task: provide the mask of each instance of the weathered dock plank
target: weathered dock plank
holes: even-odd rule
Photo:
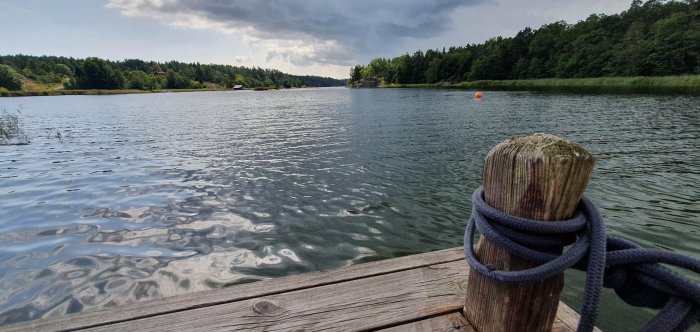
[[[476,332],[460,312],[456,312],[413,322],[379,330],[381,332],[422,332],[426,331],[447,332]]]
[[[469,273],[460,248],[363,264],[325,272],[317,272],[229,287],[224,289],[137,303],[128,306],[78,314],[57,319],[41,320],[2,328],[8,331],[55,331],[70,330],[109,331],[308,331],[341,330],[345,331],[376,330],[399,331],[473,331],[461,313],[465,297],[464,288]],[[562,303],[552,331],[573,331],[578,320],[578,315]]]
[[[348,331],[369,330],[398,324],[410,317],[415,318],[428,317],[458,311],[463,305],[464,294],[460,284],[467,279],[468,268],[461,260],[366,278],[241,301],[129,321],[91,329],[95,331],[128,331],[142,329],[153,331],[173,331],[188,330],[215,331],[300,331]]]
[[[418,321],[383,329],[377,331],[381,332],[422,332],[426,331],[445,332],[477,332],[468,322],[461,312],[456,312],[445,315],[430,318]],[[557,317],[552,328],[552,332],[574,332],[576,328],[572,328],[565,322],[561,319]],[[567,306],[562,304],[561,307],[570,310]],[[578,321],[578,316],[574,319]]]
[[[368,263],[327,271],[314,272],[282,278],[268,280],[213,290],[135,303],[115,309],[110,309],[87,312],[55,319],[39,320],[23,324],[9,326],[10,331],[24,331],[29,330],[52,331],[70,330],[87,327],[104,325],[112,323],[205,307],[275,294],[285,292],[326,285],[357,279],[443,263],[463,260],[463,251],[460,247],[423,254],[408,256]]]

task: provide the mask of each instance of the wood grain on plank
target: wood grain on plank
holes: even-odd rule
[[[476,332],[466,320],[460,311],[448,314],[400,325],[389,328],[377,330],[381,332],[422,332],[426,331],[443,332]]]
[[[405,324],[378,330],[380,332],[421,332],[425,331],[444,332],[477,332],[468,322],[461,312],[456,312],[443,315]],[[559,318],[557,317],[552,328],[552,332],[575,332],[575,329],[572,329]],[[561,302],[561,306],[565,307],[567,306]]]
[[[558,318],[553,324],[552,328],[552,332],[575,332],[575,329],[572,329],[567,325],[560,320]]]
[[[580,319],[580,315],[577,312],[567,305],[560,302],[556,315],[558,319],[572,331],[576,331]],[[600,332],[602,331],[595,326],[594,331]]]
[[[3,327],[4,331],[51,331],[70,330],[85,327],[95,326],[146,317],[204,307],[308,288],[400,271],[448,262],[463,261],[463,248],[453,248],[434,252],[396,258],[351,266],[334,270],[308,273],[286,277],[233,286],[226,288],[134,303],[127,306],[87,312],[54,319],[40,320]]]
[[[123,322],[107,326],[96,327],[90,331],[129,331],[133,330],[170,331],[312,331],[336,330],[349,331],[368,330],[400,324],[409,321],[458,311],[462,307],[464,297],[463,286],[468,274],[467,267],[462,260],[334,284],[197,309]]]
[[[476,332],[461,312],[454,312],[448,314],[392,327],[378,330],[381,332],[421,332],[425,331],[444,332]],[[559,311],[568,322],[564,322],[558,315],[552,326],[552,332],[575,332],[579,317],[578,314],[562,302],[559,307]],[[597,328],[596,331],[601,332]]]

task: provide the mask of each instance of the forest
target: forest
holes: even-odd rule
[[[272,87],[279,88],[341,86],[345,85],[345,81],[326,77],[289,75],[277,70],[269,69],[241,67],[226,65],[187,63],[172,61],[164,63],[134,59],[119,61],[111,61],[93,57],[85,59],[51,56],[7,55],[0,57],[0,87],[12,91],[21,90],[25,85],[34,84],[57,87],[63,89],[104,89],[108,90],[121,89],[151,90],[174,89],[230,88],[236,85],[242,85],[248,88],[263,87]]]
[[[485,80],[518,80],[527,79],[650,76],[700,74],[700,2],[696,0],[674,1],[634,0],[628,10],[614,15],[595,14],[573,25],[562,21],[544,25],[537,29],[525,28],[512,37],[495,37],[481,44],[471,44],[439,50],[418,51],[413,54],[404,54],[391,59],[376,58],[366,65],[358,65],[350,69],[349,86],[370,86],[396,84],[431,84],[465,82]]]

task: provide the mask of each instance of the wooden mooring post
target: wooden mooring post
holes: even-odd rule
[[[536,134],[531,136],[512,138],[494,147],[485,159],[483,172],[485,200],[490,206],[515,216],[545,221],[565,220],[572,216],[591,176],[595,161],[594,157],[579,145],[551,135]],[[476,273],[469,273],[464,311],[466,318],[477,331],[551,331],[559,303],[559,298],[563,285],[563,275],[532,283],[501,283],[483,277]],[[477,258],[483,263],[494,267],[499,270],[517,271],[533,267],[533,263],[514,256],[482,237],[475,249]]]

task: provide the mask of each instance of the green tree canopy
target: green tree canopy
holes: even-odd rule
[[[96,58],[80,59],[51,56],[32,56],[20,55],[0,55],[0,64],[7,65],[26,78],[45,83],[55,83],[70,79],[63,84],[69,89],[112,89],[141,87],[145,89],[176,88],[198,88],[211,86],[230,87],[238,83],[250,87],[263,86],[268,79],[272,86],[299,87],[344,86],[346,81],[327,77],[290,75],[273,69],[254,68],[212,64],[186,63],[171,61],[164,63],[134,59],[119,61],[100,60]],[[139,72],[133,77],[130,73],[135,71]],[[145,73],[148,77],[147,81],[141,73]]]
[[[11,67],[6,65],[0,64],[0,88],[5,88],[12,91],[20,90],[22,87],[21,75],[20,75]]]
[[[82,89],[121,89],[124,85],[125,79],[122,73],[116,70],[105,61],[101,59],[92,57],[85,60],[80,69],[76,74],[76,79],[78,87]]]
[[[171,69],[167,71],[166,80],[166,87],[169,89],[187,89],[192,87],[192,83],[190,79],[186,76],[175,71]]]
[[[66,65],[61,63],[54,65],[54,73],[62,77],[69,77],[73,75],[73,71]]]
[[[144,90],[153,89],[155,86],[154,77],[140,70],[130,71],[127,75],[127,87],[131,89],[135,89]]]
[[[561,21],[543,25],[538,29],[525,28],[511,38],[494,37],[483,43],[438,50],[417,51],[413,55],[405,54],[392,59],[376,58],[365,66],[359,64],[351,69],[349,85],[357,85],[365,79],[375,79],[381,83],[415,84],[459,81],[518,79],[651,75],[656,76],[690,74],[700,74],[700,0],[669,1],[651,0],[645,2],[635,0],[627,11],[614,15],[594,14],[574,25]]]

